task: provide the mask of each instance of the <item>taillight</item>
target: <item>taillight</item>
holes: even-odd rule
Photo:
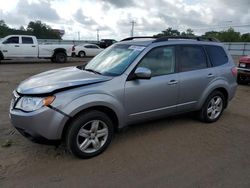
[[[232,71],[232,75],[236,77],[237,75],[237,67],[234,67],[230,70]]]

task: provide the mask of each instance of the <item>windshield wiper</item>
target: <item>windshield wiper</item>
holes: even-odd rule
[[[96,74],[103,75],[101,73],[92,69],[83,69],[86,71],[92,72]]]

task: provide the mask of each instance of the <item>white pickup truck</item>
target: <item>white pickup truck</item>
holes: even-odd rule
[[[35,36],[21,35],[10,35],[3,38],[0,41],[0,61],[4,59],[23,58],[36,58],[51,59],[52,62],[63,63],[67,62],[67,57],[72,55],[73,50],[74,52],[74,47],[73,45],[51,44],[38,44],[37,38]]]

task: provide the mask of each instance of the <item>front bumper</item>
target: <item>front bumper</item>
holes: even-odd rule
[[[49,143],[53,143],[59,140],[61,140],[63,128],[66,123],[68,119],[68,117],[48,107],[44,107],[34,112],[24,112],[20,110],[16,109],[11,109],[10,112],[10,117],[12,125],[24,136],[35,142],[48,144]]]
[[[245,75],[250,77],[250,69],[248,68],[241,68],[239,67],[237,68],[238,74]]]

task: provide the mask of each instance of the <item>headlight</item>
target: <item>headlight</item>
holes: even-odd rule
[[[27,112],[35,111],[43,107],[44,106],[48,106],[53,102],[55,98],[54,96],[50,96],[50,97],[43,98],[37,97],[24,97],[20,98],[15,107],[16,109],[20,109]]]
[[[246,64],[244,63],[240,63],[239,66],[243,68],[247,67],[246,66]]]

